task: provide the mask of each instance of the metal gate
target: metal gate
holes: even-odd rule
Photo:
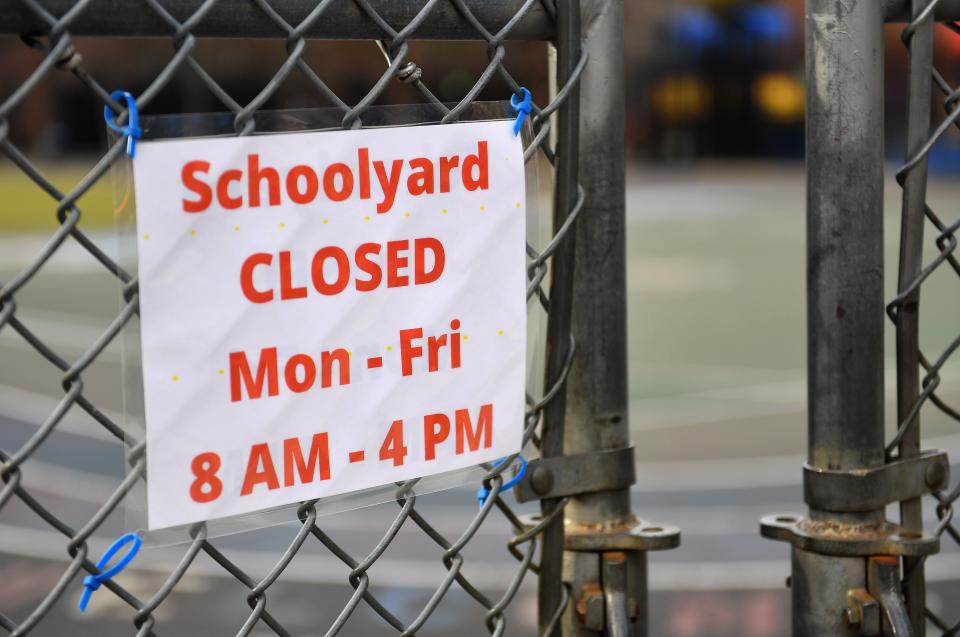
[[[135,635],[164,634],[163,606],[203,560],[237,580],[249,609],[235,619],[237,634],[292,634],[277,588],[298,557],[319,549],[342,563],[346,601],[335,616],[315,616],[311,622],[324,634],[348,633],[357,614],[371,612],[402,635],[424,630],[455,588],[483,609],[483,625],[463,627],[499,635],[509,631],[506,615],[524,579],[537,576],[539,632],[546,635],[646,635],[646,551],[676,547],[678,530],[644,522],[630,511],[629,488],[634,479],[627,410],[624,195],[624,105],[622,1],[616,0],[320,0],[222,0],[190,1],[0,0],[0,33],[18,37],[35,62],[28,78],[5,91],[0,108],[0,150],[30,186],[46,194],[58,227],[25,269],[0,284],[0,331],[13,335],[61,376],[64,397],[21,447],[0,450],[0,514],[18,507],[61,538],[69,563],[38,607],[17,617],[0,608],[0,628],[12,635],[43,634],[56,605],[77,592],[82,575],[95,573],[104,523],[118,512],[145,468],[144,447],[91,397],[83,376],[137,315],[137,283],[86,230],[82,199],[124,155],[122,139],[110,147],[70,189],[60,189],[16,143],[15,115],[51,74],[71,74],[86,95],[119,113],[124,110],[83,63],[88,39],[130,36],[163,38],[172,46],[169,61],[135,98],[144,112],[181,73],[191,74],[232,116],[238,135],[254,132],[255,116],[292,77],[305,78],[318,102],[341,110],[343,128],[362,127],[365,111],[399,82],[447,123],[455,120],[495,79],[517,92],[521,83],[512,71],[508,43],[529,40],[551,43],[550,98],[532,109],[535,138],[526,160],[549,162],[553,178],[551,238],[542,245],[528,245],[528,311],[546,314],[544,392],[527,398],[526,437],[539,451],[516,489],[519,500],[540,500],[540,516],[519,516],[500,495],[506,463],[486,476],[492,495],[475,515],[461,519],[459,534],[444,533],[417,504],[416,481],[397,486],[396,514],[368,553],[351,554],[309,501],[301,505],[285,545],[257,576],[199,524],[191,529],[179,560],[166,565],[163,582],[145,597],[112,579],[102,584],[125,605]],[[922,635],[930,623],[946,636],[960,631],[960,616],[941,617],[927,609],[924,567],[944,537],[960,542],[952,517],[960,486],[951,489],[947,455],[921,449],[920,416],[934,409],[959,422],[960,413],[937,395],[941,369],[960,347],[960,335],[952,335],[925,353],[920,346],[920,291],[934,274],[960,275],[956,236],[960,216],[934,211],[925,196],[929,151],[960,118],[960,92],[933,66],[933,33],[938,28],[959,32],[955,0],[807,0],[808,344],[809,454],[802,472],[808,515],[770,515],[760,523],[763,535],[792,543],[793,634],[800,635]],[[77,247],[123,284],[121,309],[96,338],[75,345],[80,355],[64,353],[17,312],[17,298],[67,246]],[[26,487],[37,452],[78,411],[125,448],[131,471],[80,525]],[[886,302],[883,284],[884,25],[902,23],[902,39],[909,52],[906,157],[896,177],[903,189],[897,294]],[[444,569],[422,607],[398,616],[378,594],[376,565],[401,531],[412,526],[422,531]],[[283,41],[285,60],[255,96],[240,102],[194,55],[200,41],[228,37],[238,52],[245,37]],[[359,100],[348,103],[307,62],[303,50],[314,40],[366,40],[383,51],[385,69]],[[430,63],[410,54],[416,40],[470,40],[485,44],[485,66],[457,105],[445,105],[436,95]],[[503,595],[491,597],[470,575],[473,562],[465,555],[492,515],[503,515],[515,533],[504,544],[518,565],[497,575]],[[896,335],[898,426],[890,436],[884,432],[884,330],[889,319]],[[944,114],[931,125],[931,98],[942,92]],[[938,521],[924,529],[924,502]],[[899,521],[886,515],[889,505],[899,505]],[[17,215],[4,200],[2,215]]]
[[[956,17],[956,3],[935,1],[889,2],[807,0],[806,7],[807,157],[807,230],[809,453],[803,476],[808,516],[774,515],[762,520],[763,535],[792,543],[793,635],[924,635],[928,621],[947,636],[958,632],[957,617],[940,618],[926,608],[924,561],[939,550],[941,537],[960,540],[951,516],[959,488],[949,488],[949,463],[945,453],[921,450],[920,414],[935,408],[959,422],[960,413],[937,396],[941,368],[960,346],[960,336],[952,335],[931,352],[920,350],[920,290],[934,273],[960,275],[955,232],[960,223],[955,211],[937,212],[927,202],[927,163],[930,150],[960,118],[957,89],[947,83],[933,63],[933,29],[959,30],[952,20],[937,28],[935,22]],[[895,176],[903,191],[897,294],[884,306],[883,267],[884,105],[884,22],[905,22],[900,35],[909,55],[905,160]],[[896,337],[897,381],[897,428],[888,440],[884,430],[884,314],[892,321]],[[923,529],[923,496],[933,493],[937,522],[933,529]],[[933,87],[942,94],[944,113],[931,128]],[[887,521],[886,507],[899,504],[899,522]]]
[[[353,590],[339,614],[313,619],[325,634],[338,634],[359,608],[371,609],[400,634],[413,634],[426,625],[451,588],[457,586],[485,610],[485,629],[496,635],[507,631],[504,614],[525,577],[538,576],[540,633],[584,634],[606,629],[612,634],[646,634],[646,551],[676,546],[677,530],[645,524],[631,513],[628,492],[633,480],[633,455],[628,436],[624,259],[624,150],[610,140],[623,139],[622,3],[537,0],[325,0],[314,3],[285,0],[130,1],[8,0],[0,3],[0,30],[34,50],[34,68],[25,81],[5,92],[0,108],[0,150],[22,173],[22,179],[49,195],[49,212],[60,224],[35,259],[0,288],[0,330],[14,333],[62,374],[63,398],[22,447],[2,450],[0,512],[17,502],[62,536],[69,564],[42,602],[25,616],[0,615],[0,627],[11,636],[43,631],[52,607],[77,592],[82,575],[97,573],[98,529],[120,507],[145,470],[145,443],[134,439],[87,395],[84,373],[138,315],[137,282],[85,230],[81,199],[123,157],[123,139],[113,144],[72,188],[61,189],[45,176],[42,166],[16,146],[11,117],[51,74],[71,74],[89,96],[120,114],[124,110],[85,65],[83,37],[149,36],[168,40],[173,54],[149,84],[135,95],[139,110],[150,114],[152,101],[182,73],[192,74],[233,117],[237,135],[254,132],[254,115],[295,75],[307,79],[317,103],[341,110],[343,128],[361,127],[365,112],[392,84],[405,83],[446,122],[455,121],[495,77],[518,92],[506,46],[509,40],[539,40],[552,43],[551,98],[532,108],[535,139],[526,160],[547,159],[554,173],[553,235],[545,245],[528,245],[529,312],[547,312],[545,392],[528,398],[526,437],[540,450],[517,490],[521,498],[541,500],[542,515],[521,520],[499,495],[506,463],[487,474],[492,496],[456,537],[444,535],[417,509],[415,482],[399,485],[395,502],[400,508],[377,544],[364,555],[348,554],[308,501],[296,513],[300,524],[266,573],[255,577],[208,536],[204,524],[193,526],[179,562],[169,564],[162,585],[143,599],[112,579],[103,586],[129,606],[129,619],[137,635],[163,634],[162,607],[204,555],[243,585],[249,613],[236,619],[237,635],[266,631],[287,636],[284,613],[270,590],[307,546],[321,546],[345,565],[343,584]],[[123,284],[122,309],[94,342],[83,343],[80,357],[58,353],[17,311],[17,296],[64,246],[76,244]],[[84,412],[126,449],[131,470],[94,515],[79,526],[69,525],[56,507],[45,504],[23,485],[34,455],[70,412]],[[403,526],[416,525],[432,543],[446,571],[423,607],[411,616],[396,616],[378,599],[373,569]],[[213,37],[233,38],[238,52],[244,38],[274,38],[286,44],[285,61],[252,100],[240,102],[192,55],[200,40]],[[377,43],[386,59],[383,72],[356,103],[346,103],[304,59],[307,39],[366,40]],[[410,43],[417,39],[478,41],[486,45],[486,66],[457,105],[445,106],[431,89],[431,63],[410,58]],[[471,581],[464,550],[490,515],[504,515],[515,531],[504,546],[517,559],[517,567],[501,574],[503,596],[490,597]]]

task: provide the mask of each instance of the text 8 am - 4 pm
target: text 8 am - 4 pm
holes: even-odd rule
[[[327,432],[315,432],[305,446],[298,436],[271,443],[265,442],[252,445],[246,453],[247,461],[238,495],[246,496],[261,490],[271,490],[332,479],[332,466]],[[451,453],[458,456],[489,448],[492,444],[493,428],[493,405],[488,403],[479,406],[472,414],[469,408],[456,409],[453,414],[435,413],[424,415],[420,426],[408,427],[422,437],[423,460],[428,462]],[[215,451],[208,451],[196,455],[190,462],[190,470],[194,478],[189,487],[189,495],[195,503],[208,503],[217,500],[223,493],[224,485],[220,476],[223,463],[221,454]],[[405,439],[409,429],[402,419],[396,419],[390,424],[382,440],[375,461],[402,467],[409,452]],[[366,449],[357,449],[347,452],[346,462],[351,464],[368,462]]]

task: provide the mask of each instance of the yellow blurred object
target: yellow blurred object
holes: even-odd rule
[[[692,122],[701,119],[709,113],[713,105],[713,93],[710,87],[694,75],[666,77],[653,88],[651,96],[653,107],[663,121],[676,124]]]
[[[753,83],[753,94],[755,102],[762,112],[775,121],[782,123],[794,123],[802,120],[804,115],[805,97],[803,84],[794,76],[786,73],[769,73],[756,77]]]

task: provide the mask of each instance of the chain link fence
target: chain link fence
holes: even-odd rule
[[[903,191],[900,243],[898,294],[887,304],[887,313],[895,328],[897,343],[897,370],[898,428],[885,449],[887,461],[918,457],[921,453],[921,414],[934,408],[960,425],[960,411],[937,394],[942,370],[960,346],[960,330],[938,344],[933,352],[924,352],[920,345],[921,290],[925,282],[936,274],[953,278],[953,291],[960,294],[960,264],[956,252],[960,216],[954,211],[935,211],[927,197],[927,166],[931,150],[942,141],[949,130],[960,125],[960,88],[951,85],[938,69],[933,56],[934,33],[939,30],[947,37],[960,37],[960,27],[954,22],[936,23],[935,14],[943,3],[935,0],[928,3],[914,3],[911,21],[901,30],[901,39],[909,54],[908,105],[905,160],[895,176]],[[904,560],[903,588],[914,625],[920,635],[927,620],[945,636],[960,632],[960,616],[941,617],[928,608],[925,599],[924,564],[923,557]],[[960,534],[953,522],[953,504],[960,495],[960,483],[951,488],[942,476],[933,476],[945,486],[935,491],[937,523],[932,533],[937,537],[960,543]],[[923,532],[923,505],[919,499],[901,502],[901,523],[906,529]],[[942,113],[931,125],[932,101],[937,94],[942,98]],[[924,247],[936,249],[933,258],[926,257]],[[951,612],[949,604],[943,611]]]
[[[550,367],[542,396],[528,396],[524,440],[539,448],[553,426],[562,439],[562,411],[546,426],[543,413],[562,395],[575,350],[568,319],[558,321],[556,297],[563,297],[570,312],[572,253],[566,246],[584,207],[584,191],[576,181],[577,86],[587,59],[587,45],[580,46],[579,6],[557,7],[552,0],[432,0],[422,3],[363,0],[325,0],[315,3],[257,0],[159,1],[111,3],[28,0],[0,4],[0,31],[18,37],[35,58],[28,78],[6,92],[0,105],[0,151],[20,172],[22,181],[44,193],[58,224],[39,253],[0,288],[0,331],[13,334],[60,374],[64,397],[22,446],[0,451],[0,515],[16,502],[28,508],[45,527],[61,534],[69,564],[40,603],[28,613],[13,615],[0,608],[0,627],[10,635],[43,634],[53,607],[79,593],[81,576],[98,572],[91,542],[109,517],[120,511],[134,484],[145,478],[145,443],[135,439],[85,391],[84,375],[130,323],[138,320],[138,283],[85,228],[82,200],[124,156],[124,139],[119,139],[88,166],[80,181],[65,188],[46,175],[44,167],[17,145],[13,117],[52,74],[70,74],[87,96],[121,114],[124,109],[85,64],[83,48],[103,36],[154,36],[168,40],[173,54],[149,84],[134,91],[139,111],[148,115],[157,97],[185,74],[192,75],[232,115],[236,135],[256,132],[255,116],[294,77],[310,86],[315,103],[340,109],[343,129],[362,128],[365,111],[396,83],[404,83],[445,122],[454,122],[495,81],[517,93],[521,83],[510,70],[507,40],[555,40],[558,83],[550,99],[533,105],[534,140],[526,152],[526,161],[547,161],[563,177],[555,185],[555,230],[546,245],[527,245],[529,312],[548,312]],[[162,584],[147,596],[137,595],[119,581],[107,580],[102,586],[129,607],[128,617],[137,635],[163,634],[162,607],[204,555],[243,586],[249,613],[235,619],[236,634],[294,634],[271,592],[286,569],[308,548],[322,547],[344,564],[343,585],[351,594],[336,616],[316,616],[312,623],[328,636],[340,633],[358,610],[365,607],[402,635],[413,634],[425,627],[453,588],[459,588],[484,611],[483,629],[496,636],[507,631],[505,614],[525,579],[544,574],[545,559],[558,561],[550,571],[551,585],[540,583],[541,633],[554,634],[563,614],[571,612],[569,586],[560,583],[558,552],[564,547],[561,520],[569,498],[555,498],[536,521],[523,520],[499,494],[508,462],[489,472],[484,482],[493,490],[487,501],[455,536],[441,532],[417,506],[416,480],[397,486],[397,512],[379,540],[366,554],[351,554],[318,517],[312,501],[301,504],[296,515],[298,526],[268,572],[255,574],[208,535],[204,523],[192,526],[179,562],[169,564]],[[122,284],[122,307],[107,327],[75,357],[62,352],[18,313],[17,298],[58,254],[72,243]],[[103,428],[125,451],[131,469],[93,516],[78,525],[26,486],[36,451],[78,410],[90,416],[89,426]],[[423,532],[445,570],[423,607],[410,616],[399,616],[379,597],[372,569],[405,527]],[[285,60],[251,100],[238,100],[194,55],[199,42],[208,36],[229,36],[224,51],[243,46],[243,37],[266,37],[284,41]],[[306,61],[307,38],[367,40],[381,48],[385,68],[357,102],[348,102]],[[476,40],[485,45],[485,67],[456,105],[445,105],[432,88],[430,60],[413,60],[409,54],[412,41],[420,39]],[[490,595],[471,580],[464,550],[494,515],[504,516],[514,531],[503,547],[516,559],[516,568],[502,570],[500,595]],[[540,535],[548,527],[560,528],[559,542],[536,557]],[[568,127],[551,142],[551,124],[557,114]],[[3,203],[3,215],[19,215],[11,198]],[[569,274],[557,275],[558,259]]]

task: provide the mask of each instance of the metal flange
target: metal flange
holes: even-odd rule
[[[618,524],[592,525],[574,523],[568,520],[565,524],[565,549],[572,551],[596,552],[615,551],[656,551],[676,548],[680,543],[680,530],[676,527],[660,525],[641,520],[634,516]]]
[[[908,530],[898,525],[886,521],[865,523],[846,523],[834,521],[811,520],[796,514],[774,514],[763,517],[760,524],[761,535],[770,539],[790,542],[794,547],[807,551],[820,554],[842,556],[862,556],[885,555],[918,557],[939,552],[939,537]]]
[[[583,552],[636,551],[656,551],[676,548],[680,543],[680,530],[676,527],[659,525],[633,517],[619,524],[597,525],[578,524],[565,519],[565,550]],[[520,516],[524,535],[542,523],[542,516],[538,513]]]

